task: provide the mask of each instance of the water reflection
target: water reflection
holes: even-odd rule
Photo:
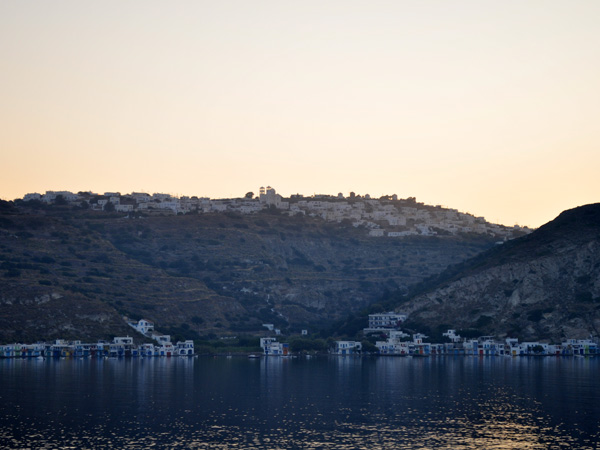
[[[596,381],[600,365],[598,360],[539,358],[376,358],[336,357],[311,359],[269,358],[254,361],[243,358],[114,360],[0,361],[0,448],[196,448],[415,449],[420,448],[491,449],[594,448],[599,439],[600,395]]]

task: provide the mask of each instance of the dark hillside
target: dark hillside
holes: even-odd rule
[[[552,221],[530,234],[491,249],[471,259],[449,268],[440,274],[415,286],[409,296],[398,293],[387,299],[391,304],[410,313],[409,326],[423,326],[432,333],[439,334],[445,328],[460,328],[467,332],[483,334],[493,333],[524,338],[545,338],[557,340],[569,336],[585,336],[598,333],[600,324],[600,204],[592,204],[565,211]]]
[[[493,238],[485,236],[381,238],[368,237],[363,229],[344,223],[330,223],[317,218],[293,217],[268,212],[252,215],[226,213],[127,218],[124,214],[111,214],[58,205],[50,207],[32,203],[32,208],[3,203],[0,213],[0,341],[77,337],[85,339],[132,332],[123,325],[122,316],[153,319],[161,331],[191,336],[264,332],[263,323],[272,323],[285,330],[316,329],[368,305],[389,290],[406,290],[412,285],[491,246]]]

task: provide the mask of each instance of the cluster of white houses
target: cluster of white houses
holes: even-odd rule
[[[525,342],[519,343],[517,338],[508,338],[504,341],[498,341],[489,336],[449,343],[441,343],[437,344],[424,342],[427,337],[421,334],[412,334],[412,340],[405,340],[409,335],[400,331],[391,331],[386,341],[377,341],[376,345],[379,355],[394,356],[416,356],[449,355],[481,356],[598,356],[598,344],[592,339],[569,339],[560,344],[552,344],[537,342]],[[361,342],[355,341],[336,341],[332,353],[339,355],[346,355],[359,354],[363,351]],[[449,330],[450,334],[455,330]]]
[[[127,324],[146,337],[153,339],[156,343],[144,343],[136,346],[132,337],[115,337],[112,342],[102,341],[95,343],[83,343],[78,340],[69,342],[64,340],[57,340],[52,343],[41,342],[33,344],[14,344],[0,345],[0,358],[29,357],[160,357],[183,356],[194,356],[194,344],[193,340],[178,341],[175,345],[171,341],[170,336],[155,332],[153,322],[143,319],[136,322],[126,319]]]
[[[265,356],[287,356],[290,354],[289,345],[288,343],[283,343],[277,342],[276,338],[269,337],[265,337],[260,339],[260,346]]]
[[[528,227],[507,227],[486,222],[484,218],[439,206],[433,207],[417,203],[414,198],[398,199],[396,194],[372,200],[369,195],[357,196],[352,193],[346,198],[341,192],[337,196],[325,195],[315,195],[308,198],[298,194],[284,200],[271,186],[260,188],[258,196],[248,195],[248,197],[231,199],[212,199],[204,197],[175,196],[159,193],[151,194],[136,192],[122,195],[118,192],[107,192],[100,194],[90,192],[48,191],[44,194],[31,193],[24,196],[23,201],[35,200],[51,204],[61,202],[82,206],[96,210],[106,210],[127,213],[138,212],[148,214],[177,214],[235,212],[241,214],[253,214],[272,207],[288,215],[304,215],[321,218],[327,221],[338,222],[348,220],[355,226],[365,226],[372,237],[400,237],[414,235],[427,235],[469,233],[489,234],[505,239],[513,237],[515,232],[529,232]]]
[[[496,340],[491,336],[483,336],[476,339],[469,339],[463,338],[451,329],[442,334],[451,342],[441,343],[429,343],[424,341],[428,336],[418,333],[411,336],[398,328],[406,319],[407,315],[392,312],[369,315],[369,326],[363,330],[364,334],[378,333],[386,335],[386,340],[376,341],[375,345],[379,355],[396,356],[464,355],[474,356],[594,356],[598,354],[598,342],[593,339],[569,339],[559,344],[551,344],[539,342],[525,342],[519,343],[517,338],[508,338],[503,341]],[[332,353],[340,355],[358,354],[362,352],[362,343],[357,341],[336,341]]]
[[[503,341],[496,340],[491,336],[483,336],[477,339],[464,339],[453,330],[449,330],[443,334],[450,342],[442,343],[432,343],[426,342],[427,336],[417,333],[411,336],[399,329],[402,324],[407,318],[406,314],[390,312],[369,315],[369,326],[363,329],[363,335],[376,334],[385,335],[386,340],[376,341],[375,345],[379,355],[390,356],[404,356],[425,357],[435,355],[494,356],[593,356],[600,354],[598,350],[598,342],[592,339],[569,339],[560,344],[551,344],[539,342],[525,342],[519,343],[517,338],[508,338]],[[288,343],[279,343],[275,337],[264,337],[259,340],[262,353],[266,356],[290,356],[290,349]],[[360,341],[341,341],[334,341],[334,345],[329,352],[336,355],[358,355],[363,353],[363,347]]]
[[[132,337],[114,337],[113,342],[101,341],[94,343],[83,343],[77,340],[69,342],[62,340],[57,340],[53,343],[17,344],[0,345],[0,358],[53,357],[153,357],[194,356],[194,343],[190,340],[174,344],[169,341],[167,336],[163,336],[163,341],[157,344],[147,343],[135,345]]]

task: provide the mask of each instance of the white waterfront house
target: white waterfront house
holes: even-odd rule
[[[579,340],[573,339],[569,339],[561,344],[563,354],[571,354],[581,356],[594,355],[598,354],[598,347],[596,343],[591,339]]]
[[[339,355],[349,355],[353,354],[360,353],[362,349],[362,344],[357,341],[335,341],[335,345],[332,353]]]
[[[289,344],[277,342],[276,338],[270,337],[260,338],[260,346],[263,350],[264,356],[287,356],[289,353]]]
[[[385,355],[408,355],[410,350],[410,343],[402,340],[411,336],[399,330],[391,330],[388,334],[388,339],[385,341],[377,341],[375,344],[380,354]]]
[[[175,355],[175,348],[171,341],[170,335],[166,335],[152,334],[152,338],[159,344],[154,346],[155,356],[171,356]]]
[[[193,340],[187,340],[183,342],[180,342],[182,341],[177,342],[175,349],[175,354],[179,356],[193,356],[194,354],[194,344]]]
[[[156,351],[157,356],[173,356],[175,353],[175,349],[172,343],[170,341],[165,343],[164,343],[157,348],[157,353]]]

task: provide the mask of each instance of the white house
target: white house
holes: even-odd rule
[[[410,348],[409,342],[403,342],[393,339],[389,339],[385,341],[377,341],[375,344],[380,354],[385,355],[399,355],[401,356],[409,354]]]
[[[41,200],[41,194],[37,193],[28,193],[23,197],[23,201],[40,200]]]
[[[145,193],[132,192],[128,197],[129,197],[133,198],[136,202],[137,203],[146,203],[152,200],[151,196],[149,194]]]
[[[163,201],[171,199],[171,195],[169,194],[156,193],[152,194],[152,200],[158,200]]]
[[[133,338],[128,336],[126,337],[116,337],[113,339],[113,343],[119,345],[129,346],[133,345]]]
[[[152,339],[153,339],[159,343],[159,344],[164,345],[171,342],[170,337],[170,335],[166,335],[152,334]]]
[[[335,341],[335,345],[333,350],[333,354],[342,355],[349,355],[353,354],[360,353],[362,349],[362,344],[357,341]]]
[[[263,350],[265,356],[287,356],[289,353],[289,344],[285,343],[281,343],[277,342],[276,338],[266,337],[268,338],[260,338],[260,346]]]
[[[149,333],[154,331],[154,323],[146,319],[142,319],[137,322],[130,321],[126,322],[133,328],[137,331],[145,335],[148,335]]]
[[[59,195],[65,200],[69,202],[75,201],[79,199],[79,196],[69,191],[47,191],[42,197],[41,195],[41,200],[47,203],[54,202]]]
[[[442,334],[443,336],[447,337],[454,343],[460,342],[462,338],[461,337],[460,335],[456,334],[456,331],[452,329],[449,329],[448,331]]]
[[[369,329],[391,329],[396,328],[407,319],[407,315],[393,312],[389,312],[385,313],[369,314]]]
[[[411,336],[399,330],[392,330],[388,332],[388,339],[385,341],[377,341],[375,345],[378,349],[379,353],[385,355],[408,355],[410,350],[409,342],[403,342],[402,339],[410,337]]]
[[[194,344],[193,340],[187,340],[183,342],[180,342],[182,341],[177,342],[175,349],[175,354],[179,356],[193,356],[194,354]]]

